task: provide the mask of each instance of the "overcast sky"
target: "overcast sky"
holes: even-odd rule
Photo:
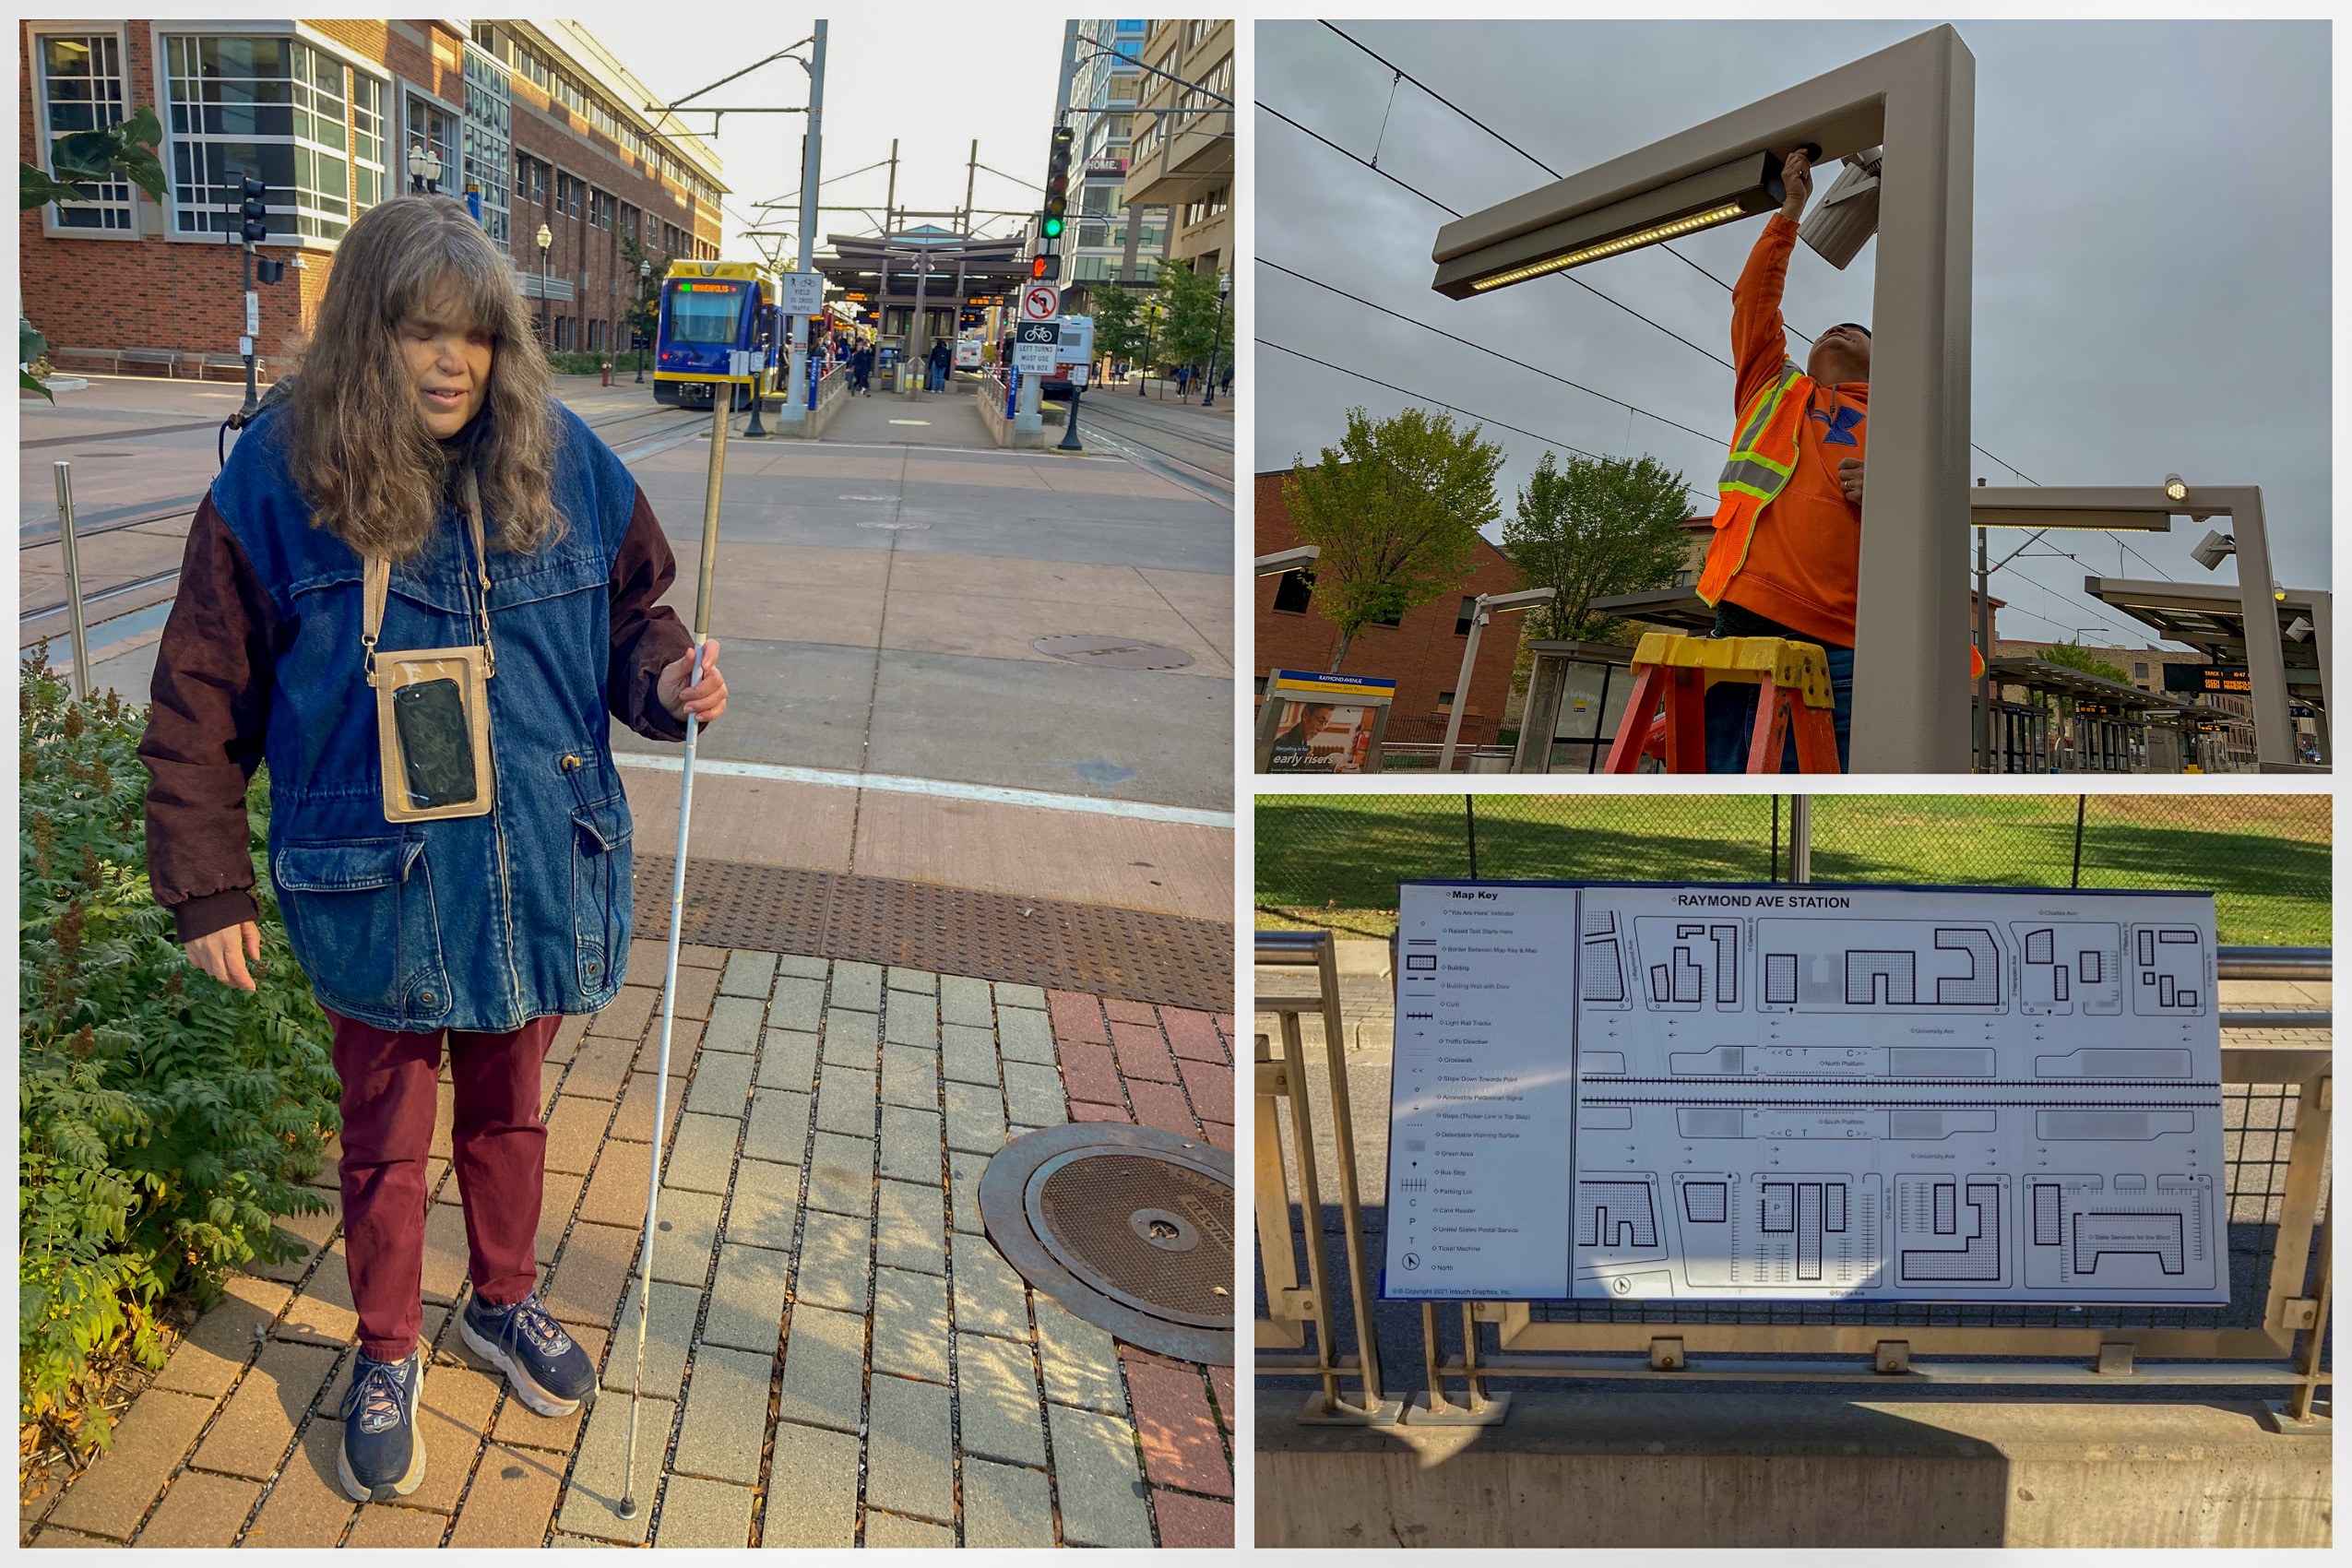
[[[2192,482],[2261,484],[2277,576],[2295,586],[2326,586],[2330,569],[2330,38],[2323,23],[1969,23],[1957,29],[1977,63],[1973,430],[1972,479],[2052,484],[2156,484],[2175,470]],[[1431,245],[1445,213],[1266,114],[1257,115],[1257,255],[1705,433],[1705,440],[1375,313],[1265,267],[1257,269],[1257,468],[1275,469],[1338,439],[1350,404],[1384,416],[1412,402],[1446,403],[1539,434],[1544,441],[1488,428],[1504,447],[1503,512],[1547,446],[1652,455],[1709,490],[1733,419],[1731,371],[1561,277],[1458,303],[1431,292]],[[1562,172],[1576,172],[1925,30],[1922,23],[1367,22],[1339,26]],[[1544,171],[1405,82],[1317,22],[1258,24],[1256,99],[1465,214],[1549,182]],[[2004,636],[2144,643],[2149,630],[2079,591],[2085,574],[2205,578],[2187,554],[2205,529],[2180,518],[2168,536],[2129,535],[2133,561],[2108,533],[2056,534],[1994,578]],[[1568,275],[1727,358],[1730,296],[1717,282],[1654,248],[1586,266]],[[1800,244],[1784,297],[1788,325],[1810,334],[1843,319],[1870,323],[1875,240],[1842,274]],[[1726,281],[1735,279],[1764,222],[1759,217],[1676,242],[1676,248]],[[1415,399],[1275,350],[1275,342],[1421,393]],[[2027,536],[1994,532],[1995,557]]]
[[[1061,18],[1007,8],[932,13],[859,6],[830,18],[822,153],[826,204],[871,203],[877,214],[822,213],[815,245],[823,251],[827,233],[873,233],[890,185],[887,167],[833,180],[889,158],[893,137],[899,139],[898,206],[945,210],[964,205],[970,142],[980,138],[979,161],[1039,186],[1043,183],[1063,29]],[[587,10],[573,13],[647,84],[671,102],[812,34],[814,16],[724,7],[719,26],[681,26],[680,14],[659,6],[638,6],[626,12]],[[798,194],[801,172],[802,115],[726,115],[715,143],[725,163],[726,257],[750,259],[754,254],[741,231],[755,225],[797,231],[797,204],[764,223],[754,202]],[[702,101],[730,105],[806,104],[808,77],[800,65],[780,60],[702,97]],[[977,176],[974,207],[1028,210],[1042,199],[1039,191],[982,170]],[[1017,219],[982,220],[981,232],[1016,232]],[[687,126],[708,138],[709,116],[681,113]]]

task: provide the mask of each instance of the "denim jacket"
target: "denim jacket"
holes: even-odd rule
[[[621,460],[561,404],[552,406],[554,498],[567,526],[532,555],[501,551],[492,516],[488,606],[497,668],[487,687],[495,805],[487,814],[392,825],[382,810],[374,692],[362,673],[362,560],[349,545],[317,527],[286,465],[286,412],[273,410],[251,425],[212,488],[212,500],[288,636],[271,675],[265,751],[270,783],[269,868],[292,949],[324,1006],[352,1018],[395,1030],[511,1031],[536,1016],[593,1012],[615,997],[625,969],[632,911],[631,816],[607,738],[610,578],[639,496]],[[455,507],[448,506],[422,554],[393,565],[379,647],[424,648],[478,642],[471,539]]]

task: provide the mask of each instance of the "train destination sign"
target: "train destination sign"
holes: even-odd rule
[[[1391,1299],[1758,1299],[2215,1303],[2228,1300],[2214,907],[2211,894],[1912,887],[1410,882],[1400,886],[1384,1295]]]

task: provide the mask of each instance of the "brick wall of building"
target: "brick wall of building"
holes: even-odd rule
[[[1502,552],[1481,539],[1474,564],[1458,589],[1407,613],[1396,627],[1368,625],[1353,640],[1342,667],[1345,672],[1396,680],[1398,684],[1385,735],[1390,742],[1442,742],[1447,719],[1438,699],[1458,683],[1465,637],[1455,633],[1461,595],[1509,591],[1520,586],[1516,569]],[[1311,605],[1301,614],[1273,609],[1280,578],[1267,577],[1256,582],[1254,675],[1262,680],[1274,668],[1324,671],[1336,643],[1337,629]],[[1523,617],[1509,614],[1491,621],[1482,637],[1460,732],[1462,744],[1493,744],[1500,734]],[[1269,555],[1300,543],[1282,493],[1288,470],[1255,475],[1255,552]]]
[[[232,354],[244,327],[241,251],[234,245],[165,239],[166,213],[143,193],[137,194],[137,238],[82,238],[45,233],[42,208],[19,214],[19,250],[24,313],[57,349],[163,349],[192,354]],[[512,80],[514,153],[539,159],[648,214],[658,239],[660,222],[673,223],[715,255],[720,237],[720,213],[673,186],[518,74]],[[330,19],[304,25],[395,76],[386,101],[386,194],[406,188],[405,149],[398,145],[398,93],[409,83],[453,104],[465,101],[464,36],[441,22]],[[518,268],[535,273],[540,258],[532,237],[542,220],[553,232],[550,270],[575,281],[577,302],[557,302],[558,311],[608,322],[622,344],[627,329],[617,325],[630,300],[617,227],[594,227],[585,200],[577,219],[554,210],[552,181],[546,207],[514,199],[510,232]],[[287,368],[314,323],[331,272],[332,252],[314,246],[257,246],[258,254],[290,262],[283,282],[258,288],[260,315],[257,348],[272,373]],[[121,29],[128,103],[161,109],[150,20],[77,22],[92,30]],[[38,158],[32,31],[19,25],[19,147]]]

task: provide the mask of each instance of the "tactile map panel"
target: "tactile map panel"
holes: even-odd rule
[[[906,967],[1218,1013],[1231,1012],[1235,936],[1231,925],[1105,906],[1063,902],[900,880],[694,859],[688,862],[682,941]],[[666,941],[674,861],[668,856],[639,854],[635,866],[636,937]]]
[[[1391,1299],[1669,1298],[2210,1303],[2227,1301],[2216,958],[2210,894],[1947,888],[1417,882],[1401,885],[1385,1293]]]

